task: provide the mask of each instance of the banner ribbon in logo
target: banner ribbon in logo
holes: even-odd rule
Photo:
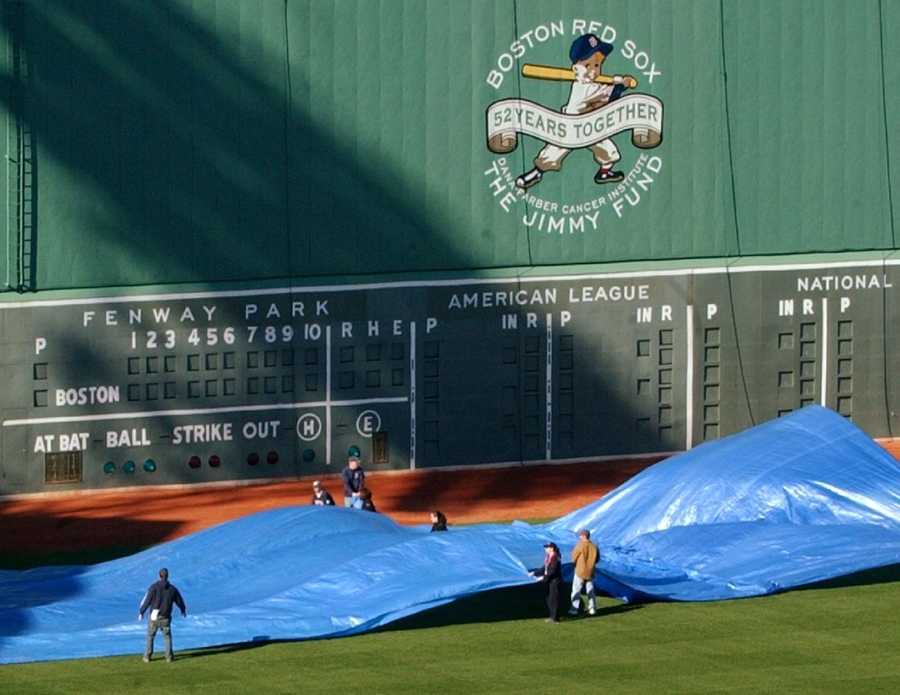
[[[567,149],[577,149],[591,146],[625,131],[631,131],[632,142],[637,148],[647,149],[657,147],[662,139],[663,105],[659,99],[645,94],[632,94],[616,100],[599,109],[580,115],[571,115],[554,111],[532,101],[520,99],[505,99],[492,103],[487,110],[487,146],[490,151],[497,154],[505,154],[513,151],[517,146],[517,133],[526,134],[553,145]]]

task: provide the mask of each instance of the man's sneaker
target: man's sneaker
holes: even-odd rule
[[[515,182],[516,186],[521,189],[526,190],[540,182],[542,179],[542,173],[538,168],[533,168],[532,170],[518,177]]]
[[[579,612],[577,609],[573,608],[569,610],[568,613],[571,616],[576,616],[580,613]]]
[[[170,663],[174,661],[176,657],[172,656],[167,656],[166,659],[167,662]]]
[[[607,170],[599,169],[595,175],[594,178],[595,183],[600,184],[616,183],[625,179],[624,174],[620,171]]]
[[[143,656],[142,661],[145,663],[150,663],[151,658],[147,656]]]
[[[589,611],[589,615],[594,616],[596,615],[596,609],[594,608],[590,608]]]

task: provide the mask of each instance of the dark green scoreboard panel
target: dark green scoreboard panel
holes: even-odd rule
[[[681,450],[812,403],[823,403],[857,422],[875,437],[897,434],[900,403],[900,267],[895,259],[843,263],[695,269],[512,278],[430,280],[359,284],[28,301],[0,303],[0,403],[2,407],[0,493],[284,477],[340,470],[350,450],[358,448],[370,470],[575,459]]]

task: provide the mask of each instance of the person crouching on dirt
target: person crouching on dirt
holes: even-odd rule
[[[360,509],[365,511],[376,512],[376,508],[372,500],[372,493],[368,488],[364,487],[360,490],[359,496],[361,503]]]
[[[183,617],[187,615],[184,601],[178,589],[168,582],[168,571],[165,567],[159,570],[159,580],[151,585],[147,591],[140,605],[138,620],[142,620],[145,612],[150,609],[150,613],[143,661],[148,664],[152,657],[156,632],[161,629],[164,637],[166,662],[172,662],[174,658],[170,626],[173,603],[177,605],[181,612]]]
[[[571,607],[568,615],[578,615],[581,603],[581,595],[583,589],[586,593],[588,598],[588,611],[591,616],[596,615],[596,603],[593,579],[596,565],[599,559],[599,551],[597,547],[590,539],[590,530],[584,529],[579,532],[579,540],[572,552],[572,560],[575,565],[571,597]]]
[[[440,511],[436,510],[431,512],[431,520],[432,524],[431,528],[431,532],[447,531],[447,520],[445,515]]]
[[[546,600],[549,612],[548,623],[559,623],[559,614],[561,585],[562,581],[560,552],[558,546],[552,542],[544,544],[545,555],[543,567],[533,570],[529,574],[545,584],[547,589],[547,595]]]
[[[313,484],[313,491],[312,504],[318,506],[334,506],[335,504],[334,499],[326,489],[322,487],[320,481],[316,480]]]

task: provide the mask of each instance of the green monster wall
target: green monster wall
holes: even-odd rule
[[[540,265],[897,248],[890,199],[900,197],[897,122],[900,99],[899,5],[887,1],[770,2],[701,0],[686,2],[390,1],[232,0],[145,2],[39,0],[3,3],[3,104],[8,155],[4,176],[5,252],[0,257],[6,288],[29,290]],[[617,193],[592,181],[596,167],[587,151],[576,151],[527,196],[517,195],[510,179],[528,169],[542,142],[524,135],[511,153],[494,155],[486,146],[486,110],[492,102],[517,96],[558,111],[568,98],[568,84],[521,77],[524,62],[569,67],[569,44],[587,29],[615,45],[603,72],[634,75],[639,91],[663,102],[662,143],[644,151],[632,145],[627,131],[615,138],[622,155],[618,168],[636,175]],[[592,201],[598,207],[571,214],[562,209]],[[501,159],[509,176],[495,185]]]

